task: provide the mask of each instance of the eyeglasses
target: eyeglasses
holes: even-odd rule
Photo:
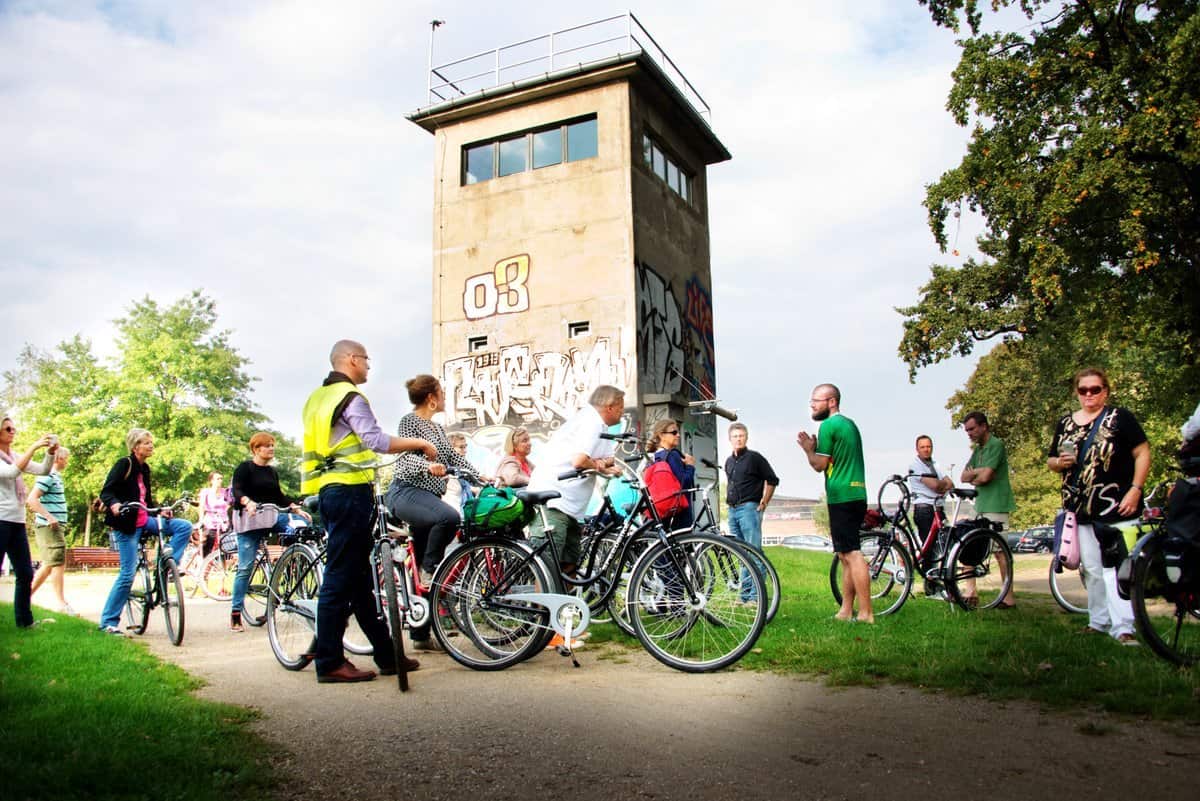
[[[810,400],[810,404],[821,403],[829,403],[833,398],[814,398]]]
[[[351,354],[351,358],[357,358],[362,359],[369,362],[371,357],[365,354],[359,354]]]
[[[15,427],[11,426],[4,426],[2,430],[9,432],[15,432]]]
[[[1101,385],[1091,385],[1089,386],[1083,386],[1077,387],[1077,393],[1082,396],[1098,395],[1107,389]]]
[[[672,430],[666,430],[662,432],[665,434],[676,435],[680,434],[679,429],[674,429]]]

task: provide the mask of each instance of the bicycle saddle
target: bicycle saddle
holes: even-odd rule
[[[561,493],[556,490],[547,490],[543,491],[519,491],[515,494],[522,502],[528,505],[541,505],[552,499],[560,497]]]
[[[956,488],[950,489],[950,493],[960,498],[967,499],[974,499],[977,495],[977,488]]]

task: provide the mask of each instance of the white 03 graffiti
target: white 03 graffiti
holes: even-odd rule
[[[443,366],[443,385],[446,395],[446,418],[451,424],[466,423],[473,417],[476,426],[501,424],[509,420],[509,415],[525,423],[550,423],[557,419],[565,419],[582,406],[593,389],[603,383],[625,388],[631,385],[631,358],[622,353],[620,344],[614,349],[609,338],[600,337],[588,352],[574,347],[564,353],[552,351],[534,352],[528,344],[513,345],[501,348],[498,352],[463,357],[446,361]]]
[[[467,320],[477,320],[493,316],[528,311],[530,307],[529,289],[527,283],[530,272],[530,258],[527,253],[498,260],[492,271],[467,278],[464,286],[463,309]]]

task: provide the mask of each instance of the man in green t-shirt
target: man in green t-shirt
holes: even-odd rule
[[[961,481],[976,486],[977,494],[974,504],[977,514],[1003,526],[1007,525],[1010,513],[1015,509],[1015,500],[1010,484],[1008,460],[1004,443],[999,437],[991,435],[987,416],[981,411],[972,411],[964,419],[964,429],[972,443],[973,451],[961,476]],[[1012,587],[997,608],[1007,609],[1015,605]],[[1002,578],[1007,576],[1008,566],[1002,557],[999,561]],[[973,588],[967,587],[968,596]]]
[[[804,451],[812,469],[825,474],[825,486],[829,517],[831,539],[842,568],[842,605],[835,617],[840,620],[851,620],[854,614],[854,601],[859,599],[857,621],[874,623],[874,616],[871,604],[869,571],[861,552],[859,532],[867,507],[864,460],[861,436],[854,422],[840,413],[840,390],[833,384],[821,384],[814,388],[810,402],[813,420],[822,421],[816,439],[803,430],[797,434],[797,442]]]

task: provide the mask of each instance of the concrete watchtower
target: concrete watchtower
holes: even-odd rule
[[[707,104],[631,14],[606,19],[430,68],[429,105],[408,117],[435,136],[433,256],[433,364],[447,394],[446,428],[463,431],[478,446],[499,453],[508,428],[522,424],[541,440],[584,403],[594,386],[609,383],[626,389],[629,422],[642,429],[668,414],[684,422],[684,448],[699,456],[716,457],[716,425],[711,415],[689,415],[688,402],[713,397],[715,376],[706,167],[731,157],[709,126]]]

